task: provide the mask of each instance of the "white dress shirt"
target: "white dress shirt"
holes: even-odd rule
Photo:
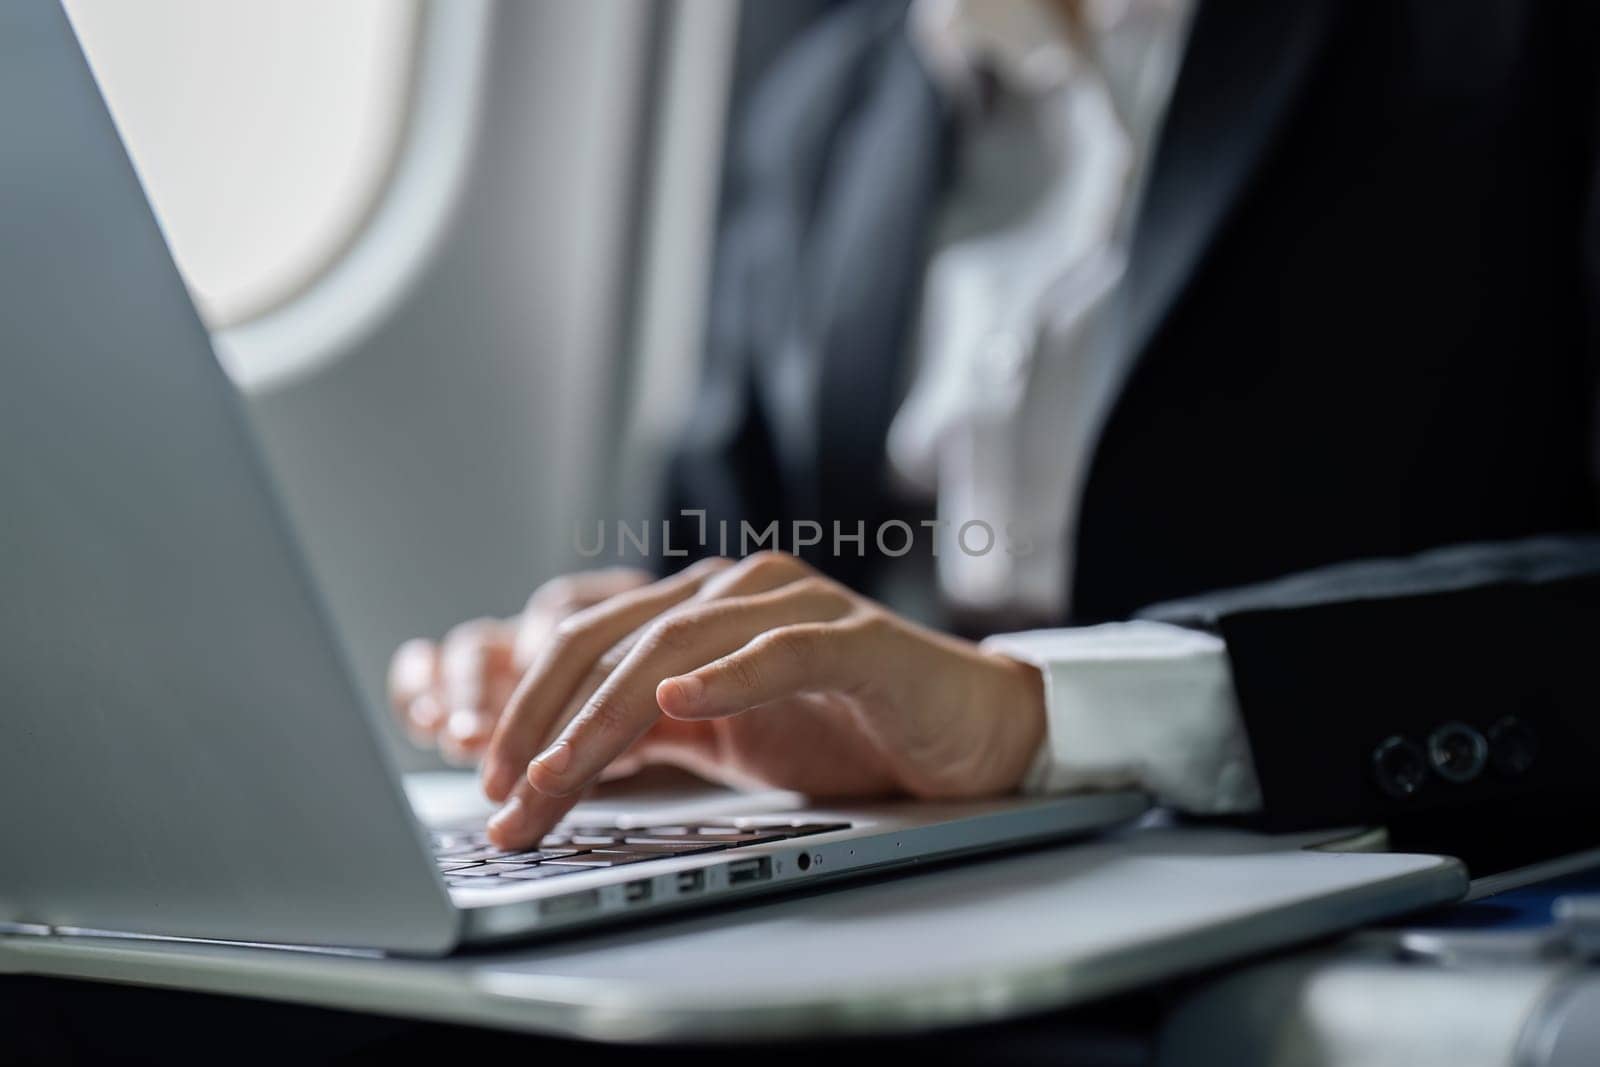
[[[939,517],[938,575],[943,597],[966,611],[1059,618],[1070,591],[1077,500],[1094,440],[1124,370],[1111,346],[1097,343],[1123,272],[1134,205],[1176,75],[1190,12],[1189,0],[1083,0],[1073,27],[1049,0],[915,0],[908,23],[921,58],[956,108],[962,127],[953,186],[942,205],[926,276],[912,382],[888,436],[890,470],[909,491],[935,499]],[[1165,802],[1195,812],[1240,812],[1260,807],[1259,789],[1236,704],[1225,646],[1215,637],[1151,621],[993,636],[985,646],[1040,666],[1046,682],[1048,735],[1026,784],[1032,791],[1143,786]],[[1018,551],[965,552],[953,539],[968,519],[1014,531]]]

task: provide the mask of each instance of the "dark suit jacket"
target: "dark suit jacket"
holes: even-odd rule
[[[1201,0],[1142,204],[1114,342],[1132,349],[1131,368],[1096,446],[1082,502],[1071,623],[1154,613],[1224,633],[1272,827],[1384,821],[1440,833],[1520,811],[1565,835],[1588,833],[1573,811],[1593,808],[1600,730],[1600,540],[1577,536],[1525,544],[1526,538],[1597,530],[1593,431],[1600,63],[1599,6],[1582,0]],[[702,405],[673,469],[670,507],[709,507],[713,518],[877,520],[894,509],[879,472],[953,128],[904,35],[902,3],[845,4],[821,17],[780,56],[739,109],[729,164]],[[868,582],[872,561],[816,559],[850,581]],[[1373,558],[1399,558],[1369,571],[1336,570],[1269,584],[1307,570]],[[1487,759],[1462,782],[1445,773],[1475,766],[1476,736],[1494,734]],[[1452,544],[1476,546],[1419,560],[1405,558]]]

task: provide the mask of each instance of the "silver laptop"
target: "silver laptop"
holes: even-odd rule
[[[0,3],[0,608],[0,851],[0,925],[13,932],[92,933],[349,947],[422,954],[797,888],[882,869],[1084,833],[1130,819],[1146,806],[1137,793],[940,806],[818,807],[798,797],[750,798],[747,808],[674,796],[631,810],[582,810],[536,849],[506,855],[489,848],[474,822],[427,825],[415,812],[381,741],[383,711],[364,706],[230,385],[219,367],[67,22],[53,0]]]

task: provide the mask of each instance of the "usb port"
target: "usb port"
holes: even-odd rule
[[[636,903],[650,900],[652,896],[652,883],[646,879],[628,883],[624,888],[625,900],[629,903]]]
[[[705,878],[703,870],[691,870],[678,873],[676,880],[677,891],[681,893],[698,892],[704,888],[704,882]]]
[[[734,886],[767,880],[771,875],[771,860],[767,856],[737,861],[727,866],[729,886]]]

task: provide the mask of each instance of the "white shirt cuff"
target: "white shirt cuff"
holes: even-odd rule
[[[1132,787],[1142,788],[1167,805],[1197,814],[1230,814],[1260,810],[1261,795],[1235,695],[1224,642],[1214,635],[1158,622],[1138,621],[1081,628],[1034,631],[991,636],[982,647],[1037,666],[1044,676],[1047,717],[1046,739],[1023,785],[1025,791],[1039,793]]]

